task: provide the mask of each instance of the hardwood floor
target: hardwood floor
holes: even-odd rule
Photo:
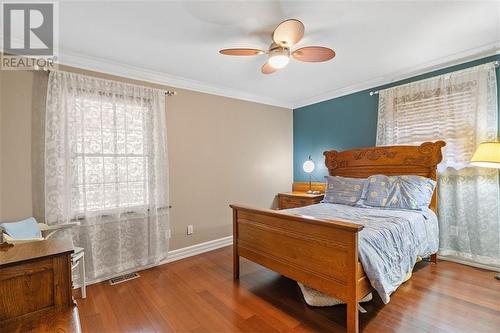
[[[345,306],[315,308],[307,306],[303,300],[300,290],[295,282],[242,258],[240,283],[232,281],[232,257],[231,246],[141,272],[141,278],[113,286],[105,282],[88,287],[87,300],[77,299],[81,324],[83,332],[197,332],[345,332]],[[369,312],[360,316],[360,332],[430,332],[434,333],[445,332],[453,333],[466,332],[498,332],[500,327],[500,281],[494,279],[494,273],[441,260],[438,265],[419,263],[415,269],[412,279],[400,287],[392,296],[391,302],[384,306],[379,297],[374,294],[374,300],[362,306]]]

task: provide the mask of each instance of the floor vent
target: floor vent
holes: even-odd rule
[[[115,285],[124,282],[140,277],[140,275],[139,274],[134,272],[135,273],[131,273],[123,275],[113,278],[109,280],[110,285]]]

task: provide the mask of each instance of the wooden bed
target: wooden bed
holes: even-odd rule
[[[347,305],[347,333],[359,332],[357,302],[373,290],[364,272],[361,264],[358,260],[358,232],[364,228],[359,224],[294,215],[288,213],[266,209],[258,209],[237,205],[229,205],[233,210],[233,269],[234,279],[239,279],[239,256],[244,257],[292,279],[303,283],[324,293],[345,301]],[[365,178],[373,174],[396,175],[420,175],[437,180],[436,168],[442,159],[441,149],[446,144],[442,141],[423,143],[419,146],[392,146],[355,149],[341,152],[333,151],[325,151],[325,163],[331,175],[360,178]],[[434,193],[430,208],[436,211],[437,205],[437,193]],[[436,263],[436,254],[431,259]]]

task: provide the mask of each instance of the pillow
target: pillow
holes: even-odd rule
[[[369,206],[393,209],[400,209],[421,210],[429,206],[436,184],[434,180],[425,177],[413,175],[403,176],[396,176],[375,175],[368,177],[366,189],[363,193],[362,198],[364,204]]]
[[[37,221],[32,217],[21,221],[4,223],[0,224],[0,227],[4,229],[4,232],[14,239],[39,239],[42,237]]]
[[[349,178],[336,176],[325,176],[327,183],[323,202],[350,205],[352,206],[356,204],[361,197],[366,180],[366,179],[353,178]]]

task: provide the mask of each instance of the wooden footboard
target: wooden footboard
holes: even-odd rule
[[[229,205],[233,210],[233,224],[234,246],[233,253],[234,263],[234,278],[239,279],[239,256],[244,257],[292,279],[298,281],[327,294],[347,302],[347,333],[358,332],[358,301],[370,291],[370,285],[358,261],[358,232],[364,227],[357,224],[345,222],[319,219],[305,216],[301,216],[265,209],[255,209],[243,206]]]

